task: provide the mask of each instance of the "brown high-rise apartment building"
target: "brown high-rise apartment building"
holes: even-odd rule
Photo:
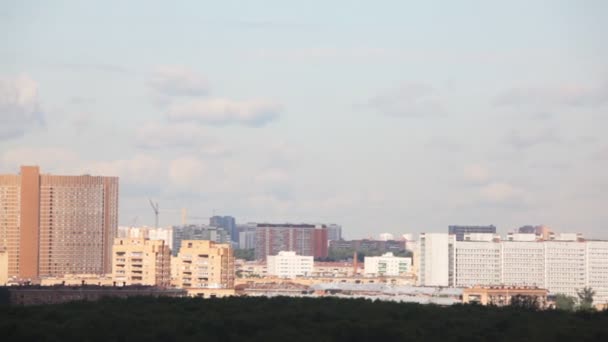
[[[328,234],[326,225],[300,224],[265,224],[256,225],[256,236],[255,257],[259,260],[265,260],[268,255],[276,255],[281,251],[293,251],[302,256],[313,256],[316,258],[326,258],[328,255]]]
[[[8,276],[24,279],[51,276],[60,276],[71,273],[86,273],[93,274],[110,273],[112,263],[111,254],[112,244],[116,233],[118,218],[118,177],[84,176],[61,176],[40,174],[38,166],[22,166],[19,175],[0,175],[0,247],[5,246],[8,254]]]

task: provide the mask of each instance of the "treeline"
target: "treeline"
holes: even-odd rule
[[[428,341],[608,341],[608,312],[595,312],[537,311],[511,307],[503,308],[462,305],[446,307],[353,299],[321,298],[286,298],[238,297],[218,299],[154,298],[136,297],[127,299],[108,299],[97,302],[77,302],[59,305],[24,307],[0,306],[0,336],[3,341],[244,341]]]

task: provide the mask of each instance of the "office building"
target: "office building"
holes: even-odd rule
[[[282,251],[275,255],[271,255],[267,256],[267,273],[270,275],[282,278],[295,278],[299,276],[311,276],[313,272],[314,264],[313,256],[305,256],[297,255],[296,252],[288,251]]]
[[[412,270],[412,258],[406,257],[396,257],[391,252],[381,255],[383,256],[367,257],[364,258],[364,274],[371,276],[401,276],[409,274]]]
[[[326,226],[322,225],[300,224],[258,224],[256,227],[256,238],[255,257],[259,260],[265,260],[268,255],[276,255],[282,251],[293,251],[302,256],[312,256],[316,258],[326,258],[328,255],[328,239]]]
[[[463,241],[464,234],[471,233],[485,233],[496,234],[496,228],[494,225],[482,226],[466,226],[452,225],[448,227],[448,234],[456,236],[456,241]]]
[[[176,282],[177,287],[189,289],[230,289],[234,288],[235,269],[235,263],[232,249],[230,244],[221,244],[206,240],[183,240],[176,261],[172,264],[177,267],[176,272],[177,277]]]
[[[110,273],[112,264],[111,255],[112,242],[116,235],[118,215],[118,177],[84,176],[60,176],[40,173],[38,166],[22,166],[19,175],[0,175],[0,246],[6,247],[8,254],[8,277],[27,279],[49,276],[60,276],[70,273],[84,273],[95,274]]]
[[[112,277],[116,284],[125,285],[144,285],[164,287],[170,286],[171,275],[170,266],[171,260],[170,249],[164,240],[153,240],[141,238],[117,238],[114,240],[113,251]]]
[[[213,227],[223,228],[230,236],[230,241],[238,243],[239,241],[239,236],[236,223],[235,218],[231,216],[214,216],[210,218],[209,225]]]
[[[421,286],[449,286],[449,265],[450,261],[449,254],[449,235],[442,233],[421,233],[419,239],[419,246],[418,250],[420,259],[418,281]]]
[[[204,225],[183,225],[181,226],[174,226],[172,229],[172,255],[177,255],[181,247],[182,240],[207,240],[219,243],[230,243],[230,235],[224,228]]]
[[[335,224],[331,224],[327,225],[328,236],[328,240],[331,241],[337,241],[342,240],[342,229],[341,225]]]
[[[581,241],[576,234],[572,235],[573,241],[547,240],[537,240],[534,233],[518,233],[509,240],[500,241],[493,238],[482,241],[451,241],[447,249],[450,253],[448,274],[450,286],[461,287],[478,286],[497,286],[497,285],[546,288],[551,294],[564,294],[575,297],[578,291],[585,287],[591,287],[596,292],[595,303],[608,303],[608,241]]]

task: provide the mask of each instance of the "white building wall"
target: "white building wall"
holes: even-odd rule
[[[449,281],[448,275],[449,269],[449,235],[446,233],[421,233],[419,240],[420,263],[419,268],[419,284],[423,286],[449,286]]]
[[[604,303],[608,303],[608,241],[589,241],[585,243],[587,248],[586,253],[587,257],[586,272],[587,277],[586,284],[596,292],[594,299],[594,304]]]
[[[306,276],[312,274],[314,266],[314,260],[313,256],[304,256],[296,255],[296,253],[291,251],[281,251],[278,255],[272,256],[267,256],[267,261],[268,275],[271,275],[283,278],[295,278],[299,276]]]
[[[512,241],[504,241],[502,244],[502,284],[521,286],[533,286],[546,287],[545,282],[545,268],[544,243],[540,242]]]
[[[572,242],[548,241],[542,244],[545,245],[546,271],[546,275],[545,286],[551,293],[561,293],[573,296],[577,296],[577,289],[582,289],[586,284],[586,243]]]
[[[412,259],[408,257],[396,257],[390,252],[381,256],[369,257],[364,257],[364,273],[367,275],[375,275],[380,276],[384,275],[389,276],[397,276],[410,273],[412,269]]]
[[[454,286],[459,287],[465,287],[479,285],[497,285],[501,284],[501,244],[492,242],[476,242],[456,241],[454,244]]]

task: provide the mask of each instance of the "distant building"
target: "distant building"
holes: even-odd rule
[[[243,231],[239,233],[239,249],[254,249],[256,245],[256,234],[255,230],[253,231]]]
[[[419,276],[418,280],[421,286],[448,286],[450,282],[449,276],[450,264],[449,235],[442,233],[421,233],[419,239],[419,255],[420,259],[419,270]]]
[[[318,258],[326,258],[328,255],[328,232],[326,226],[322,225],[302,224],[258,224],[256,228],[256,238],[255,257],[259,260],[265,260],[268,255],[276,255],[282,251],[293,251],[302,256],[312,256]]]
[[[171,247],[173,246],[173,227],[164,228],[160,227],[159,228],[147,227],[131,227],[119,226],[118,229],[118,233],[117,237],[122,238],[143,238],[153,240],[161,240],[165,241],[165,244]]]
[[[170,286],[171,277],[171,258],[169,246],[162,240],[152,240],[141,238],[116,238],[114,241],[112,258],[113,260],[113,267],[112,278],[117,284],[128,285],[144,285],[164,287]]]
[[[176,284],[178,288],[193,289],[234,289],[235,267],[235,262],[232,249],[230,244],[220,244],[206,240],[183,240],[176,260],[173,265],[177,267],[176,273],[177,275]]]
[[[7,249],[4,247],[0,247],[0,286],[3,286],[7,284],[9,278],[8,275],[8,256]]]
[[[8,277],[28,279],[50,276],[59,276],[70,273],[90,273],[99,274],[111,272],[111,247],[117,230],[119,181],[117,177],[106,177],[85,175],[79,176],[65,176],[41,174],[38,166],[22,166],[19,175],[0,175],[0,247],[6,247],[8,255]]]
[[[282,251],[275,255],[271,255],[267,256],[267,270],[268,274],[282,278],[295,278],[299,276],[311,276],[313,272],[314,261],[312,256],[305,256],[297,255],[296,252],[286,251]]]
[[[174,226],[172,230],[172,253],[175,257],[179,251],[183,240],[207,240],[219,243],[230,243],[229,234],[224,228],[204,225],[183,225],[181,226]]]
[[[342,229],[341,225],[335,224],[331,224],[327,225],[328,236],[328,240],[331,241],[337,241],[342,240]]]
[[[412,258],[406,257],[396,257],[391,252],[381,255],[383,256],[367,257],[364,258],[364,272],[366,275],[381,276],[401,276],[410,273],[412,269]]]
[[[538,308],[545,308],[547,304],[547,299],[548,291],[537,287],[496,286],[485,287],[477,286],[470,288],[465,288],[462,295],[463,303],[477,303],[483,305],[506,306],[511,304],[513,297],[517,296],[525,298],[535,299],[538,304]]]
[[[381,241],[385,241],[394,240],[394,238],[393,234],[389,233],[382,233],[380,234],[379,235],[379,240]]]
[[[389,241],[373,240],[364,239],[362,240],[352,240],[330,241],[330,249],[334,251],[340,251],[338,250],[356,252],[365,254],[374,253],[384,253],[388,252],[399,253],[406,250],[406,240],[387,240]]]
[[[231,241],[238,243],[239,241],[239,236],[236,223],[235,218],[231,216],[214,216],[210,218],[209,226],[223,228],[230,236]]]
[[[463,241],[464,234],[469,233],[487,233],[496,234],[496,228],[494,225],[482,226],[465,226],[453,225],[448,227],[448,234],[456,236],[456,241]]]

